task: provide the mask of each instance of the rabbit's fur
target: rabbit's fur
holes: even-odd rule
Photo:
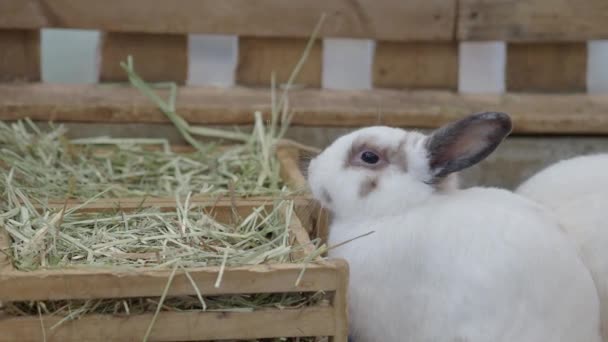
[[[599,341],[599,304],[593,281],[572,244],[541,206],[507,191],[487,188],[457,189],[454,173],[478,162],[491,153],[511,130],[510,118],[503,113],[481,113],[449,124],[427,137],[421,133],[386,127],[363,128],[341,137],[311,161],[308,172],[309,184],[314,195],[333,215],[328,244],[335,245],[370,232],[374,233],[347,243],[330,251],[330,257],[344,257],[350,264],[349,310],[351,334],[355,342],[449,342],[484,342]],[[371,152],[380,158],[372,165],[364,161],[364,153]],[[366,161],[375,160],[366,154]]]
[[[576,244],[580,250],[583,260],[591,272],[597,288],[601,305],[602,336],[608,342],[608,171],[608,154],[596,154],[576,157],[556,163],[539,172],[523,183],[515,192],[548,207],[558,218],[563,228]]]

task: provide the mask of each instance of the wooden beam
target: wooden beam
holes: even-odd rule
[[[405,91],[383,90],[341,91],[306,89],[291,92],[290,104],[296,114],[292,125],[310,126],[360,127],[379,123],[405,127],[432,128],[474,112],[495,110],[509,113],[513,117],[515,133],[575,134],[597,134],[608,135],[608,96],[581,94],[516,94],[494,95],[466,95],[443,91]],[[20,85],[0,85],[0,120],[12,120],[29,117],[35,120],[53,121],[124,123],[130,122],[167,123],[168,119],[150,102],[131,87],[117,86],[24,84]],[[258,109],[268,115],[270,108],[270,90],[241,88],[225,89],[198,87],[180,87],[177,99],[177,112],[186,120],[194,124],[218,124],[222,125],[249,124],[253,123],[253,112]]]
[[[115,32],[170,33],[200,33],[246,35],[261,37],[293,37],[308,38],[323,12],[329,16],[321,33],[321,37],[344,37],[392,40],[452,40],[454,32],[456,0],[306,0],[264,0],[260,1],[240,0],[107,0],[56,0],[50,1],[28,0],[1,0],[0,5],[0,28],[69,28],[92,29]]]
[[[456,90],[458,83],[458,44],[454,42],[435,42],[417,43],[385,42],[381,41],[376,43],[373,67],[373,83],[376,88],[428,89],[445,89]]]
[[[184,84],[187,78],[188,70],[188,36],[181,34],[153,34],[131,33],[117,33],[109,32],[103,34],[101,41],[101,59],[100,82],[123,82],[128,80],[127,73],[120,67],[120,62],[126,61],[128,56],[132,56],[137,73],[148,82],[175,82],[179,84]]]
[[[172,270],[142,269],[133,270],[110,268],[75,268],[71,269],[22,272],[17,271],[0,273],[0,301],[19,301],[120,298],[139,297],[160,297]],[[225,267],[220,288],[214,286],[221,267],[189,268],[188,272],[204,295],[305,292],[334,291],[338,287],[339,276],[336,266],[330,262],[318,261],[317,263],[309,264],[299,285],[294,284],[302,269],[302,265],[292,264],[261,265],[238,267]],[[168,293],[169,296],[196,295],[191,283],[184,272],[177,271]]]
[[[608,16],[608,1],[602,0],[499,0],[460,0],[459,5],[458,36],[459,40],[500,40],[513,42],[518,41],[544,41],[548,42],[569,41],[582,41],[608,38],[608,26],[605,21]]]
[[[349,333],[348,324],[349,315],[348,314],[348,294],[349,272],[349,268],[348,263],[344,262],[339,265],[338,269],[341,273],[340,279],[340,283],[337,289],[334,293],[333,300],[334,315],[336,331],[335,335],[330,340],[330,342],[343,342],[348,340]]]
[[[507,50],[506,85],[507,91],[556,92],[586,92],[587,58],[587,42],[578,43],[512,43],[508,45]]]
[[[163,312],[159,313],[149,337],[150,341],[188,341],[238,339],[252,339],[278,337],[332,336],[336,330],[333,307],[306,307],[298,309],[267,309],[250,312]],[[90,341],[139,341],[143,339],[153,317],[153,313],[147,314],[122,316],[106,315],[88,315],[56,325],[63,318],[56,316],[44,316],[20,317],[0,316],[0,341],[56,341],[67,342]],[[51,330],[54,325],[58,326]]]
[[[238,64],[236,72],[236,84],[251,86],[264,86],[269,87],[271,83],[271,74],[275,72],[277,85],[285,84],[299,60],[309,39],[297,38],[263,38],[241,37],[239,41],[239,51]],[[298,76],[295,80],[294,86],[300,86],[317,88],[321,87],[322,57],[322,41],[316,41]]]
[[[38,81],[41,79],[40,42],[40,34],[39,30],[0,30],[0,82],[17,81],[27,81],[25,82]]]
[[[12,254],[10,250],[11,238],[7,231],[2,227],[0,227],[0,273],[13,271],[14,269],[11,258],[12,258]]]

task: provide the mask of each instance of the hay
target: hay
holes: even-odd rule
[[[7,193],[10,210],[0,214],[0,221],[13,240],[10,250],[14,267],[23,271],[84,266],[93,267],[138,268],[142,267],[165,268],[178,264],[184,267],[229,266],[255,265],[265,263],[303,262],[289,257],[291,253],[301,250],[302,246],[293,247],[289,240],[289,226],[293,211],[293,201],[279,200],[270,211],[262,206],[253,209],[249,215],[232,224],[222,223],[213,219],[213,208],[193,207],[187,197],[184,203],[176,202],[176,211],[166,212],[154,207],[141,209],[134,212],[114,211],[93,213],[74,210],[38,209],[17,189],[9,188]],[[286,211],[291,217],[282,214]]]
[[[49,132],[41,132],[29,119],[9,125],[0,122],[0,156],[4,176],[13,168],[13,184],[21,189],[28,195],[40,200],[70,197],[81,199],[87,199],[109,188],[103,197],[171,196],[175,194],[184,195],[190,192],[197,194],[214,194],[227,193],[231,186],[237,195],[266,195],[275,194],[281,190],[278,162],[272,153],[261,157],[256,149],[258,144],[254,139],[249,143],[223,148],[218,143],[206,143],[203,149],[194,152],[178,154],[170,150],[166,141],[151,141],[162,147],[162,151],[149,149],[150,140],[97,138],[69,141],[66,137],[67,130],[62,126],[53,126]],[[0,182],[1,189],[6,189],[6,176]],[[260,180],[261,170],[266,170],[267,176]],[[99,145],[103,143],[105,148],[100,150]]]

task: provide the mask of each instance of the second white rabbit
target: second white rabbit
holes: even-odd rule
[[[605,341],[608,341],[608,154],[598,154],[594,155],[581,156],[562,161],[550,166],[536,174],[520,186],[515,192],[534,200],[550,209],[558,218],[564,229],[573,240],[579,248],[584,261],[591,271],[600,297],[601,309],[602,332]]]

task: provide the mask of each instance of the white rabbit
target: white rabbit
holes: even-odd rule
[[[308,173],[309,184],[314,196],[333,214],[328,244],[335,245],[370,232],[374,233],[332,249],[329,256],[346,258],[350,266],[349,308],[351,334],[354,342],[456,342],[489,342],[600,341],[598,297],[592,278],[578,255],[575,247],[541,206],[505,190],[485,188],[455,189],[454,173],[480,161],[492,152],[511,131],[511,121],[505,113],[480,113],[445,126],[429,136],[396,128],[382,127],[363,128],[341,137],[310,162]]]
[[[580,250],[584,262],[590,270],[599,294],[600,302],[602,334],[608,342],[608,172],[608,154],[597,154],[595,155],[581,156],[558,162],[548,167],[536,174],[521,185],[516,192],[537,202],[549,208],[557,217],[563,228],[573,239]]]

